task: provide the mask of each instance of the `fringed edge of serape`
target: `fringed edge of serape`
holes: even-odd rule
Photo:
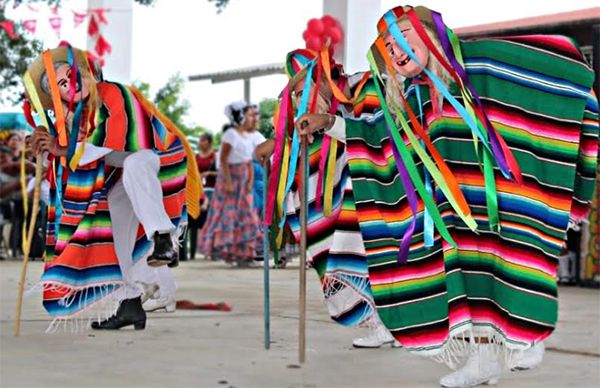
[[[467,322],[451,330],[448,338],[442,347],[427,350],[406,348],[409,352],[422,357],[428,358],[438,363],[444,364],[454,371],[461,368],[465,363],[469,355],[473,350],[473,346],[480,345],[480,343],[476,342],[476,338],[483,338],[488,341],[484,345],[491,346],[492,352],[498,359],[503,370],[508,371],[517,359],[521,357],[525,351],[534,345],[545,340],[546,337],[538,339],[531,344],[527,343],[511,341],[507,341],[505,335],[495,328],[487,326],[474,325],[472,322]]]
[[[55,315],[45,331],[50,334],[58,332],[62,328],[64,332],[80,333],[89,329],[92,322],[106,319],[113,315],[121,300],[119,292],[121,291],[122,281],[94,284],[90,284],[80,287],[73,287],[57,282],[47,282],[41,281],[26,291],[26,297],[30,297],[39,293],[48,292],[53,292],[66,293],[66,295],[57,302],[62,306],[69,307],[76,303],[84,307],[71,314]],[[88,303],[90,297],[98,298]],[[85,316],[92,310],[94,310],[94,314]],[[79,291],[84,293],[78,295]]]
[[[321,280],[322,284],[322,289],[325,303],[328,305],[328,311],[332,319],[341,324],[352,327],[367,327],[374,326],[373,319],[373,315],[376,314],[376,307],[373,299],[370,295],[370,285],[368,277],[364,277],[342,273],[326,273]],[[364,302],[370,307],[364,310],[360,316],[356,317],[346,324],[339,319],[344,313],[349,311],[357,305]],[[333,306],[340,306],[340,304],[347,307],[338,314],[330,314],[334,310]],[[343,290],[349,290],[351,296],[344,297]],[[338,303],[341,298],[345,299],[342,303]],[[349,277],[353,280],[349,282]]]
[[[54,316],[45,332],[51,334],[58,332],[62,328],[62,332],[69,332],[74,334],[83,332],[89,330],[92,322],[99,322],[107,319],[114,314],[120,302],[124,299],[120,293],[122,290],[123,281],[117,281],[94,284],[89,284],[79,287],[75,287],[58,282],[52,281],[45,282],[41,281],[26,291],[26,297],[29,297],[40,292],[52,291],[67,294],[57,302],[65,307],[69,307],[78,302],[82,308],[71,314],[61,315]],[[187,226],[187,222],[180,222],[172,235],[173,244],[177,247],[182,240]],[[152,251],[153,245],[150,245],[147,251],[137,260],[133,264],[137,264],[141,260],[146,260]],[[95,297],[100,295],[97,299],[87,305],[88,295]],[[77,292],[84,291],[77,302],[76,298]],[[84,316],[92,310],[94,310],[94,314]]]

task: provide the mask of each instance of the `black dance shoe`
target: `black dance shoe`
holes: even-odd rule
[[[174,247],[169,233],[161,234],[160,235],[157,231],[154,236],[154,250],[152,254],[148,257],[147,261],[148,265],[152,267],[156,267],[164,265],[168,265],[170,267],[174,267],[178,265],[178,254]]]
[[[142,330],[145,328],[146,320],[146,314],[142,306],[141,297],[130,299],[126,299],[121,302],[115,314],[106,320],[98,322],[92,322],[91,328],[95,330],[116,330],[133,324],[135,330]]]

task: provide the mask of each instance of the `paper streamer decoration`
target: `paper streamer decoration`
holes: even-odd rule
[[[108,24],[108,21],[105,16],[105,13],[110,11],[110,9],[100,8],[96,8],[98,9],[91,9],[89,12],[94,14],[97,18],[100,23],[104,24]]]
[[[95,50],[97,54],[99,57],[103,57],[107,54],[110,54],[112,50],[112,47],[106,39],[100,34],[97,41],[95,46]]]
[[[78,28],[85,20],[88,14],[86,13],[80,13],[73,11],[72,10],[73,15],[74,25],[75,28]]]
[[[0,21],[0,25],[11,39],[17,39],[18,37],[14,30],[14,22],[12,21],[6,20],[1,22]]]
[[[36,29],[37,25],[37,20],[35,19],[30,19],[28,20],[24,20],[23,23],[23,27],[24,29],[32,34],[35,34]]]
[[[52,29],[54,30],[57,35],[57,37],[60,37],[60,32],[62,24],[62,17],[58,16],[54,16],[56,17],[51,17],[48,19]]]
[[[93,14],[90,18],[90,21],[88,27],[88,32],[87,30],[88,36],[92,37],[96,35],[99,31],[99,27],[95,17]]]

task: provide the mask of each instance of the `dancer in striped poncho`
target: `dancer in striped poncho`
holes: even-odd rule
[[[368,271],[353,198],[345,148],[343,144],[322,135],[316,135],[308,150],[309,156],[307,250],[309,262],[319,277],[331,319],[342,325],[351,327],[364,326],[369,328],[369,336],[356,338],[353,342],[353,346],[374,348],[393,342],[393,338],[383,325],[377,315],[368,280]],[[324,66],[319,52],[300,49],[289,53],[286,59],[286,70],[290,79],[287,90],[296,97],[295,115],[301,108],[303,98],[316,97],[315,111],[336,113],[358,117],[370,115],[378,107],[373,105],[374,99],[365,93],[372,90],[369,74],[344,75],[340,65],[332,65],[334,86],[328,83],[322,67],[311,72],[306,87],[308,67]],[[297,169],[288,196],[277,196],[283,200],[277,207],[285,212],[285,220],[298,240],[300,239],[298,179],[299,175]],[[271,155],[275,142],[280,148],[291,147],[293,139],[286,137],[284,132],[279,131],[274,142],[259,148],[257,155],[261,160]],[[346,95],[357,95],[351,100],[359,103],[342,104],[331,92],[335,86]],[[279,174],[280,180],[273,179],[277,170],[272,175],[271,187],[279,186],[291,176],[284,168]],[[294,160],[290,158],[289,163],[295,164]],[[282,164],[274,160],[274,165]]]
[[[369,120],[337,120],[327,133],[346,141],[359,221],[369,265],[369,280],[379,315],[392,334],[410,351],[444,360],[451,367],[465,366],[439,381],[445,387],[470,386],[497,381],[502,370],[501,355],[509,356],[538,344],[553,332],[557,319],[556,265],[570,223],[579,223],[587,213],[594,186],[598,147],[598,102],[592,91],[593,73],[569,38],[552,36],[529,36],[459,42],[438,14],[422,7],[399,7],[387,12],[377,26],[380,34],[369,55],[384,112]],[[296,122],[301,134],[327,127],[330,118],[321,115],[307,115]]]
[[[179,236],[187,222],[186,205],[190,213],[197,216],[200,186],[193,154],[182,133],[136,90],[117,83],[99,81],[99,75],[83,51],[66,46],[45,52],[31,64],[24,78],[28,98],[47,125],[38,127],[33,136],[33,146],[38,153],[48,151],[50,161],[51,203],[49,207],[47,242],[47,262],[41,281],[44,287],[44,308],[58,321],[65,320],[104,300],[121,300],[116,313],[107,319],[92,323],[93,329],[116,329],[130,325],[143,330],[146,318],[140,299],[141,290],[135,284],[136,280],[146,281],[154,276],[148,266],[175,265],[177,256],[172,240]],[[46,109],[54,112],[54,122],[46,113]]]

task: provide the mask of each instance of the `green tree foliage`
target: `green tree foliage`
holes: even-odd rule
[[[213,140],[213,149],[217,150],[220,148],[223,132],[217,132],[219,133],[215,133],[212,138]]]
[[[154,100],[151,96],[151,87],[149,83],[145,82],[137,81],[133,81],[133,86],[141,92],[147,99]]]
[[[217,9],[217,13],[221,13],[229,3],[229,0],[207,0],[210,2],[214,3]]]
[[[274,134],[273,119],[274,112],[277,105],[277,99],[263,99],[259,104],[259,126],[258,130],[268,139],[274,138]]]
[[[189,101],[181,99],[181,93],[185,85],[185,81],[178,72],[176,75],[171,76],[166,84],[159,89],[154,98],[154,100],[159,110],[173,121],[173,123],[183,130],[185,126],[182,120],[183,116],[189,111],[190,105]]]
[[[21,83],[21,78],[28,65],[34,58],[38,56],[42,49],[42,43],[35,39],[28,37],[21,25],[15,23],[15,31],[19,37],[18,39],[11,39],[1,27],[0,30],[0,103],[5,103],[9,102],[17,105],[21,99],[22,88]],[[16,0],[12,3],[15,7],[22,4],[31,3],[44,3],[50,6],[61,6],[61,0]],[[215,4],[218,13],[222,12],[229,2],[229,0],[207,0]],[[153,5],[157,0],[134,0],[138,3],[145,6]],[[0,21],[6,20],[4,8],[0,6]]]
[[[188,113],[190,106],[190,102],[180,97],[185,85],[185,81],[180,74],[175,74],[169,78],[168,82],[158,90],[154,97],[151,97],[151,87],[148,83],[142,82],[134,82],[134,86],[140,90],[146,97],[154,102],[161,113],[168,117],[188,138],[197,138],[201,133],[210,132],[206,128],[199,126],[188,126],[184,121],[184,116]]]
[[[21,83],[21,78],[31,61],[41,53],[42,49],[42,44],[39,40],[25,38],[24,31],[20,25],[15,25],[15,33],[20,37],[17,39],[11,39],[3,29],[0,29],[0,103],[12,103],[16,105],[21,99],[22,88]],[[4,9],[0,7],[0,21],[6,21]]]
[[[15,0],[14,3],[17,6],[23,3],[31,3],[42,2],[55,6],[60,6],[61,0]],[[215,3],[216,8],[218,13],[222,12],[228,4],[230,0],[207,0],[210,2]],[[155,4],[159,0],[133,0],[142,5],[146,6]]]
[[[40,2],[48,4],[50,6],[60,6],[61,2],[61,0],[14,0],[14,6],[18,6],[22,3],[38,3]],[[154,4],[157,0],[133,0],[136,2],[140,4],[145,6]],[[226,4],[229,0],[225,0]],[[211,1],[213,0],[208,0]]]

